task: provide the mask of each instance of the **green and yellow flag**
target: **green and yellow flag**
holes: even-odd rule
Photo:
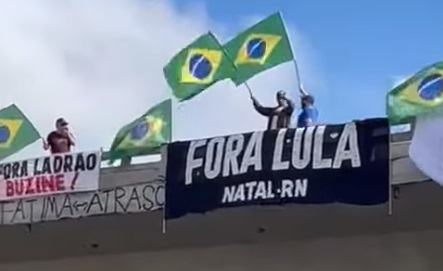
[[[211,32],[201,36],[177,54],[172,59],[163,69],[165,77],[174,94],[178,100],[182,101],[190,99],[203,91],[218,81],[229,78],[234,70],[234,66],[227,58],[222,49],[222,46]]]
[[[237,86],[243,83],[257,74],[283,63],[293,60],[294,58],[287,33],[282,19],[280,13],[275,13],[249,28],[224,45],[225,51],[232,59],[236,68],[236,72],[231,78]]]
[[[160,147],[165,144],[171,141],[172,123],[171,115],[172,107],[171,98],[158,104],[150,109],[144,114],[135,120],[121,128],[118,132],[112,144],[109,154],[110,163],[113,163],[117,159],[141,155],[156,154],[160,152]]]
[[[0,110],[0,159],[3,159],[19,151],[38,140],[41,137],[39,133],[32,124],[16,105],[14,104]]]
[[[443,111],[443,61],[427,66],[401,84],[390,91],[387,98],[387,113],[391,123],[395,124],[405,121],[414,116]]]

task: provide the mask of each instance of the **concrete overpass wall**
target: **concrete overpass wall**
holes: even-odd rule
[[[263,243],[250,245],[232,245],[216,247],[146,252],[72,258],[47,261],[7,264],[0,264],[0,270],[15,271],[118,271],[122,270],[131,271],[144,271],[148,270],[163,271],[181,271],[185,270],[194,271],[267,271],[271,270],[288,271],[356,271],[370,271],[379,270],[402,271],[438,271],[442,269],[443,259],[440,252],[443,241],[443,232],[438,230],[433,232],[399,233],[385,235],[365,236],[358,236],[342,238],[334,238],[296,242]]]
[[[31,228],[21,225],[0,227],[0,238],[4,244],[0,249],[0,270],[14,271],[65,270],[99,271],[128,270],[270,270],[344,270],[442,270],[443,262],[438,249],[443,243],[443,217],[437,215],[443,203],[442,193],[438,186],[430,182],[421,182],[426,179],[413,165],[407,157],[407,143],[394,143],[391,153],[393,181],[400,186],[399,198],[395,199],[393,216],[387,215],[388,205],[365,207],[342,205],[318,205],[314,206],[296,205],[278,207],[238,208],[217,211],[203,215],[193,215],[167,223],[167,234],[162,234],[162,212],[158,211],[121,215],[114,214],[33,224]],[[162,178],[165,164],[163,159],[161,163],[145,164],[103,170],[100,189],[109,189],[118,186],[152,182]]]

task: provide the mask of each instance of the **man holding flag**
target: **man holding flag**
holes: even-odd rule
[[[259,74],[284,63],[293,61],[298,82],[300,82],[298,67],[281,14],[277,12],[265,18],[243,31],[222,46],[212,32],[203,34],[175,55],[163,69],[166,80],[171,88],[175,97],[181,102],[191,99],[221,80],[230,79],[237,86],[244,84],[249,91],[254,107],[260,114],[269,117],[268,129],[288,128],[294,108],[293,102],[288,99],[282,90],[277,93],[278,106],[274,107],[263,107],[253,96],[247,81]],[[299,86],[302,93],[302,109],[297,126],[302,127],[314,125],[317,119],[317,111],[313,106],[314,100],[312,96],[303,93],[303,87]]]
[[[300,83],[300,78],[298,70],[298,66],[293,53],[288,35],[280,13],[274,13],[244,31],[224,45],[224,49],[227,54],[232,59],[235,66],[235,71],[231,76],[232,81],[237,85],[244,84],[249,90],[255,109],[261,114],[269,117],[268,129],[288,128],[290,125],[290,119],[294,109],[294,104],[286,97],[285,93],[281,91],[277,93],[278,107],[262,107],[252,95],[247,80],[265,71],[284,63],[291,61],[294,63],[297,79]],[[316,124],[317,118],[317,112],[313,105],[314,101],[313,97],[306,93],[300,85],[300,90],[302,94],[302,111],[299,117],[297,127],[304,127]]]
[[[264,116],[268,117],[268,122],[267,129],[269,130],[285,128],[289,128],[292,114],[294,110],[294,103],[290,99],[286,97],[286,95],[284,91],[281,90],[277,92],[276,97],[278,105],[275,107],[264,107],[258,102],[254,96],[250,96],[254,106],[257,112]]]

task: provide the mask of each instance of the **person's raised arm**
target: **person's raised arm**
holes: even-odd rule
[[[70,145],[75,146],[75,139],[74,135],[70,132],[68,131],[67,135],[68,135]]]
[[[251,99],[253,103],[253,105],[256,111],[262,115],[267,117],[271,115],[273,110],[272,108],[262,106],[255,98],[256,97],[251,96]]]
[[[302,84],[300,84],[299,89],[300,92],[302,96],[308,96],[309,94],[306,90]]]
[[[42,136],[41,140],[42,138],[42,144],[43,148],[45,151],[49,150],[50,147],[48,143],[49,135],[47,140],[45,140]]]

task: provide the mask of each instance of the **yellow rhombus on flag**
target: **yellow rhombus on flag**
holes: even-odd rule
[[[276,13],[259,22],[246,30],[224,45],[225,50],[235,64],[236,70],[231,78],[236,85],[239,85],[256,75],[264,71],[286,62],[294,60],[294,58],[287,33],[282,19],[280,13]]]

